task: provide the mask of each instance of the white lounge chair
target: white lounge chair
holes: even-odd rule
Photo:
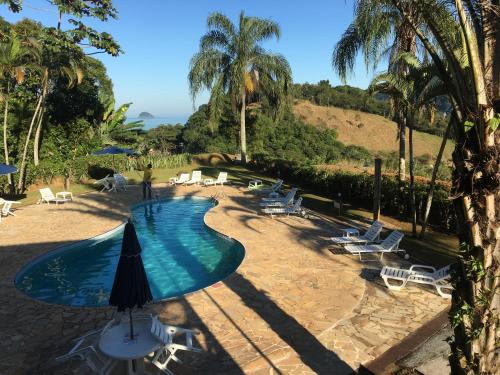
[[[359,255],[360,260],[363,261],[362,254],[380,254],[380,260],[382,260],[384,253],[390,253],[405,252],[404,250],[400,250],[398,247],[404,235],[403,233],[397,231],[393,231],[383,242],[379,244],[357,245],[345,245],[345,250],[354,255]]]
[[[263,213],[270,214],[272,218],[273,216],[274,215],[285,215],[289,216],[291,214],[303,214],[303,209],[301,208],[302,198],[303,197],[299,197],[292,206],[282,207],[268,207],[263,209]]]
[[[41,188],[43,189],[39,189],[41,196],[40,202],[49,204],[50,203],[56,203],[57,206],[59,203],[63,203],[71,201],[71,200],[72,199],[68,198],[57,197],[57,195],[54,195],[50,188]]]
[[[179,177],[178,178],[176,177],[171,179],[171,184],[184,184],[189,181],[189,173],[181,173]]]
[[[112,185],[111,183],[109,173],[107,176],[101,179],[94,182],[94,184],[101,185],[102,185],[102,189],[99,191],[102,192],[106,190],[110,190],[112,189]]]
[[[160,349],[156,351],[150,360],[152,364],[159,368],[164,374],[174,375],[167,367],[170,361],[182,362],[175,353],[180,350],[195,352],[201,352],[201,349],[194,346],[193,343],[193,336],[199,333],[191,330],[163,324],[156,317],[152,317],[151,333],[164,345]],[[179,342],[179,337],[183,337],[183,342]]]
[[[202,176],[201,171],[194,171],[193,170],[192,175],[190,180],[185,182],[185,184],[190,185],[194,184],[198,184],[201,182],[201,178]]]
[[[261,188],[257,190],[256,189],[257,193],[262,194],[266,194],[275,193],[279,192],[283,184],[283,180],[281,179],[277,179],[275,183],[273,183],[270,187],[266,188]]]
[[[437,269],[431,266],[421,265],[413,265],[408,269],[403,269],[384,266],[381,271],[380,275],[389,289],[398,291],[405,287],[408,282],[412,282],[417,283],[431,285],[435,287],[439,295],[444,298],[451,298],[451,291],[453,288],[449,282],[450,276],[450,265]],[[389,283],[389,280],[395,280],[400,282],[400,284],[393,284]]]
[[[206,186],[217,185],[219,184],[223,186],[224,184],[228,182],[227,179],[227,172],[220,172],[218,176],[217,180],[214,181],[213,179],[207,179],[204,181],[204,185]]]
[[[121,174],[114,174],[113,179],[111,183],[112,185],[111,190],[116,191],[121,191],[119,190],[126,191],[127,191],[127,186],[126,188],[127,182],[127,181],[126,177]]]
[[[374,221],[370,227],[363,235],[359,236],[353,236],[331,237],[331,239],[334,243],[339,245],[352,244],[364,244],[376,241],[379,236],[381,231],[383,227],[383,223],[378,221]]]
[[[75,344],[71,350],[67,354],[57,357],[55,361],[62,362],[78,359],[84,361],[86,365],[90,368],[93,374],[106,375],[110,374],[117,364],[119,362],[107,356],[99,350],[98,343],[101,336],[114,322],[114,320],[112,320],[101,330],[94,331],[87,334],[74,340]]]
[[[261,207],[285,207],[293,204],[294,198],[298,189],[294,187],[289,191],[285,197],[275,198],[262,198],[262,202],[260,204]]]
[[[6,200],[0,197],[0,205],[2,205],[1,209],[0,210],[0,221],[2,216],[6,216],[10,215],[15,216],[15,215],[12,210],[12,205],[14,204],[18,204],[21,202]]]

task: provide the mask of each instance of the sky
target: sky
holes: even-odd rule
[[[245,0],[114,0],[113,4],[118,10],[118,19],[105,22],[86,20],[89,25],[100,31],[109,32],[119,43],[124,51],[122,55],[113,57],[103,54],[93,55],[104,63],[113,82],[117,105],[133,102],[128,115],[135,118],[142,111],[150,112],[156,117],[174,117],[185,118],[193,112],[193,103],[189,94],[188,75],[190,58],[199,50],[199,38],[207,31],[206,18],[213,12],[220,12],[228,16],[236,23],[241,9],[246,15],[272,19],[281,26],[281,37],[279,41],[265,42],[264,47],[270,51],[280,53],[285,56],[291,65],[294,83],[314,83],[326,78],[334,85],[342,84],[331,66],[331,55],[334,46],[352,19],[353,0]],[[0,15],[10,22],[14,22],[24,17],[32,18],[49,26],[57,25],[57,11],[45,0],[24,1],[23,11],[19,14],[10,13],[5,6],[0,6]],[[366,88],[374,72],[367,71],[360,56],[353,75],[348,80],[349,85]],[[196,99],[196,106],[207,102],[209,95],[205,92]]]

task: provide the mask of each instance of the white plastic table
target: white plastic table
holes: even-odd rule
[[[171,185],[175,185],[178,179],[178,177],[170,177],[169,180],[169,184]]]
[[[249,181],[248,189],[254,189],[258,188],[262,186],[262,180],[257,179]]]
[[[101,337],[99,343],[99,347],[102,352],[108,356],[115,359],[127,361],[127,372],[129,375],[134,374],[145,374],[143,358],[154,351],[159,348],[161,344],[151,332],[151,320],[139,319],[133,321],[134,331],[134,340],[130,340],[129,336],[130,332],[130,326],[128,322],[109,328]],[[138,359],[135,363],[135,372],[133,369],[132,361]]]
[[[64,192],[58,192],[56,193],[56,197],[60,197],[64,199],[68,199],[73,200],[73,196],[72,192],[62,191]]]
[[[344,228],[346,229],[342,229],[342,236],[344,237],[359,236],[359,230],[354,228]]]

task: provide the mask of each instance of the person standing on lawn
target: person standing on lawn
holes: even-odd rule
[[[153,174],[152,165],[148,164],[146,168],[143,171],[142,192],[143,190],[143,199],[146,199],[146,192],[148,196],[148,199],[151,199],[152,193],[152,178]]]

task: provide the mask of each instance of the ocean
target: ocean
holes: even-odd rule
[[[135,121],[142,120],[145,125],[143,129],[148,130],[157,127],[161,125],[168,124],[174,125],[179,123],[183,125],[187,122],[189,115],[183,116],[160,117],[148,119],[143,119],[132,117],[127,118],[126,124]]]

